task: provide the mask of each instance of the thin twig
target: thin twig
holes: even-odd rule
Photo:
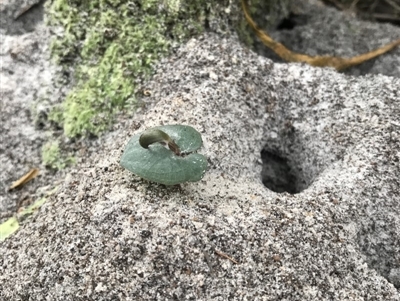
[[[397,4],[395,1],[391,0],[384,0],[385,2],[392,6],[395,10],[400,11],[400,4]]]
[[[357,10],[356,8],[359,1],[360,0],[354,0],[351,4],[349,8],[351,11],[355,11]]]
[[[400,17],[394,16],[395,15],[384,14],[380,14],[376,13],[371,16],[375,19],[390,21],[400,21]]]
[[[216,249],[215,248],[215,253],[220,256],[229,260],[236,264],[238,264],[240,263],[225,253],[222,252]]]
[[[346,7],[342,4],[336,0],[325,0],[335,5],[336,7],[337,8],[341,10],[345,10],[348,8]]]

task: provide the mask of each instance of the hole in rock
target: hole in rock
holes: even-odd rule
[[[304,135],[296,131],[293,127],[288,130],[285,124],[282,129],[277,131],[278,135],[274,135],[274,138],[266,136],[263,142],[264,147],[261,152],[262,166],[261,176],[263,184],[269,189],[275,192],[280,193],[286,192],[292,194],[300,193],[311,185],[315,179],[327,165],[334,161],[334,159],[328,147],[314,135]]]
[[[295,172],[286,158],[280,156],[270,151],[264,149],[261,153],[263,163],[262,176],[263,184],[268,188],[273,191],[278,193],[287,192],[293,194],[300,192],[302,190],[297,187],[298,177]]]
[[[276,28],[278,31],[281,30],[291,30],[295,28],[296,26],[301,25],[305,25],[307,22],[307,17],[304,15],[295,14],[291,12],[288,17],[281,20],[281,21]]]

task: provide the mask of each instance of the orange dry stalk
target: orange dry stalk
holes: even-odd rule
[[[316,67],[332,67],[339,71],[357,65],[374,58],[387,52],[400,45],[400,39],[375,50],[350,58],[346,58],[331,56],[310,56],[303,54],[296,53],[288,49],[282,44],[273,40],[270,36],[257,26],[257,25],[251,17],[248,10],[246,0],[241,0],[242,6],[246,20],[256,34],[267,47],[271,49],[279,56],[286,61],[291,62],[304,62]]]

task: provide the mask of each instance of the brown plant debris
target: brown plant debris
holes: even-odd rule
[[[270,36],[261,29],[258,26],[251,17],[248,10],[247,4],[245,0],[241,0],[242,6],[246,20],[255,33],[267,47],[274,51],[279,56],[284,60],[290,62],[303,62],[316,67],[332,67],[339,71],[357,65],[374,58],[387,52],[400,45],[400,39],[375,50],[350,58],[346,58],[331,56],[310,56],[303,54],[296,53],[288,49],[282,44],[273,40]]]
[[[25,184],[36,177],[39,173],[39,169],[33,168],[35,169],[32,169],[27,173],[19,179],[12,184],[9,189],[10,190],[16,188]]]
[[[240,263],[228,255],[216,249],[214,250],[216,254],[231,261],[236,264]]]

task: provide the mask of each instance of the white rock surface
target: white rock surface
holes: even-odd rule
[[[276,64],[245,49],[233,38],[206,35],[190,42],[158,66],[158,73],[143,89],[153,92],[144,100],[149,104],[146,112],[135,120],[121,118],[119,129],[108,136],[103,148],[84,165],[71,172],[60,191],[43,206],[30,224],[0,246],[0,300],[305,300],[399,300],[400,236],[400,108],[399,79],[385,76],[348,77],[331,70],[291,64]],[[202,181],[182,185],[181,189],[146,182],[122,169],[118,162],[124,146],[132,135],[152,125],[181,123],[191,125],[202,133],[205,145],[200,152],[209,158],[209,170]],[[263,149],[286,159],[290,172],[298,178],[292,185],[299,194],[275,193],[263,186],[261,176],[263,166],[260,153]],[[222,252],[234,260],[221,256]]]

